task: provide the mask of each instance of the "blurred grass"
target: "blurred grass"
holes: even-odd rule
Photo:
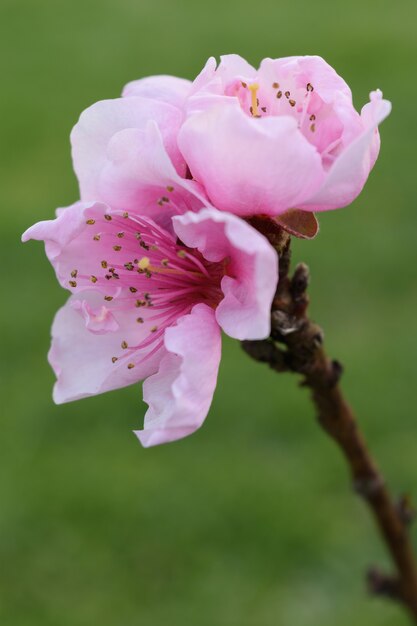
[[[0,7],[0,59],[3,97],[0,104],[2,305],[0,309],[2,337],[0,475],[0,623],[9,626],[138,626],[214,626],[403,626],[407,621],[396,607],[364,597],[362,574],[367,564],[386,560],[366,512],[349,492],[345,469],[336,451],[317,428],[306,394],[297,389],[295,378],[275,375],[245,358],[237,344],[227,340],[214,404],[203,430],[183,442],[146,451],[140,448],[130,431],[141,424],[144,410],[137,387],[56,408],[50,398],[53,376],[45,360],[52,316],[66,296],[56,284],[40,245],[20,246],[19,235],[27,226],[77,198],[77,185],[71,171],[68,135],[81,110],[96,100],[117,96],[124,82],[147,74],[170,73],[193,78],[209,55],[237,51],[255,64],[264,56],[316,53],[324,56],[351,83],[358,108],[365,102],[369,90],[379,86],[394,103],[393,115],[382,127],[382,153],[365,191],[350,209],[321,216],[321,235],[313,242],[296,242],[294,256],[312,266],[312,312],[325,328],[328,349],[346,364],[345,388],[394,489],[417,492],[415,405],[416,352],[415,159],[415,76],[417,4],[412,0],[393,3],[352,0],[342,5],[329,0],[278,2],[163,0],[2,0]]]

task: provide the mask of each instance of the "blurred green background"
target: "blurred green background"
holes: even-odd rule
[[[320,626],[404,626],[407,620],[396,606],[366,597],[362,573],[369,564],[387,562],[366,510],[350,493],[346,471],[338,452],[317,427],[306,393],[298,389],[296,377],[275,374],[247,359],[237,344],[226,340],[217,393],[204,429],[182,442],[147,450],[141,448],[130,430],[140,427],[145,409],[137,387],[58,407],[50,400],[53,377],[46,360],[52,316],[67,296],[57,285],[40,244],[20,245],[20,233],[33,222],[53,216],[54,207],[67,205],[77,198],[77,184],[71,169],[68,135],[80,112],[96,100],[117,96],[126,81],[157,72],[194,78],[208,56],[237,51],[256,65],[263,56],[322,54],[351,84],[358,109],[366,101],[369,91],[379,86],[393,103],[393,112],[382,128],[382,154],[362,196],[348,209],[321,215],[321,234],[312,242],[296,242],[294,258],[308,262],[312,272],[312,314],[324,326],[328,350],[346,365],[344,386],[394,490],[417,492],[416,357],[416,118],[417,84],[415,79],[417,2],[353,1],[341,4],[330,0],[252,1],[246,0],[71,0],[0,0],[1,119],[1,247],[2,254],[0,501],[0,623],[5,626]]]

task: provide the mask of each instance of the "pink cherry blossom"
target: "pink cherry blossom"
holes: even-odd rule
[[[376,160],[379,149],[378,124],[390,113],[390,103],[383,99],[380,91],[372,92],[370,102],[364,106],[360,115],[353,106],[351,91],[343,79],[319,56],[305,56],[263,60],[257,71],[238,55],[225,55],[216,69],[215,59],[210,59],[194,82],[171,76],[152,76],[129,83],[123,91],[123,97],[94,104],[82,114],[71,135],[74,168],[79,180],[81,201],[101,201],[114,208],[154,217],[163,213],[167,226],[172,215],[189,210],[198,210],[209,203],[219,209],[243,216],[257,214],[280,215],[290,210],[320,211],[342,207],[352,202],[361,191]],[[159,208],[167,185],[180,189],[176,204]]]
[[[199,429],[207,414],[216,384],[221,349],[220,330],[237,339],[260,339],[268,336],[270,331],[270,309],[278,278],[278,261],[276,253],[265,238],[248,224],[236,216],[207,207],[198,212],[189,211],[173,217],[171,226],[168,230],[149,217],[112,208],[101,202],[81,202],[59,211],[56,219],[35,224],[23,236],[23,240],[44,240],[47,255],[61,285],[73,293],[56,317],[52,329],[52,342],[49,359],[57,378],[54,393],[55,402],[61,403],[108,391],[146,379],[143,387],[144,397],[149,406],[143,429],[135,432],[143,445],[149,446],[181,438]],[[171,186],[165,190],[166,195],[181,193]]]
[[[217,70],[215,59],[210,59],[185,99],[186,117],[178,132],[178,146],[193,176],[204,188],[211,202],[216,208],[244,216],[255,214],[278,215],[295,208],[311,211],[320,211],[342,207],[352,202],[361,191],[376,160],[379,149],[378,125],[390,112],[390,103],[383,99],[381,91],[371,92],[370,102],[364,106],[360,115],[353,106],[351,91],[343,79],[320,57],[312,56],[264,59],[257,71],[238,55],[223,56]]]

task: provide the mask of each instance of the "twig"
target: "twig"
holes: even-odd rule
[[[368,571],[368,588],[373,594],[390,598],[403,604],[417,624],[417,568],[408,531],[414,512],[407,497],[395,503],[389,492],[383,477],[369,452],[352,410],[344,398],[339,382],[342,372],[340,362],[329,359],[323,347],[323,330],[308,318],[308,297],[306,293],[309,280],[309,271],[306,265],[299,263],[291,279],[289,275],[290,259],[290,236],[270,221],[257,218],[251,223],[265,235],[277,250],[280,258],[280,278],[271,313],[272,327],[270,338],[262,341],[243,341],[243,348],[255,360],[267,363],[277,372],[290,371],[303,375],[301,385],[310,389],[312,399],[318,412],[318,421],[322,427],[341,449],[350,468],[354,489],[370,507],[396,569],[395,575],[387,575],[374,568]]]

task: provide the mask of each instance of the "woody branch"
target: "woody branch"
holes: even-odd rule
[[[320,327],[309,319],[307,290],[309,279],[309,268],[301,262],[290,277],[290,237],[286,232],[269,221],[256,218],[251,223],[266,236],[278,252],[280,259],[280,278],[271,313],[272,325],[270,338],[260,341],[245,341],[242,345],[247,354],[258,361],[266,363],[277,372],[293,372],[302,376],[301,385],[309,389],[316,409],[318,422],[326,433],[336,442],[342,452],[349,467],[355,492],[361,496],[369,507],[395,567],[395,574],[385,574],[376,569],[370,569],[367,576],[369,589],[374,594],[391,598],[403,604],[417,624],[417,568],[408,530],[414,514],[406,497],[396,503],[390,493],[383,477],[369,451],[354,414],[343,394],[339,382],[343,369],[340,363],[328,357],[323,346],[324,335]]]

